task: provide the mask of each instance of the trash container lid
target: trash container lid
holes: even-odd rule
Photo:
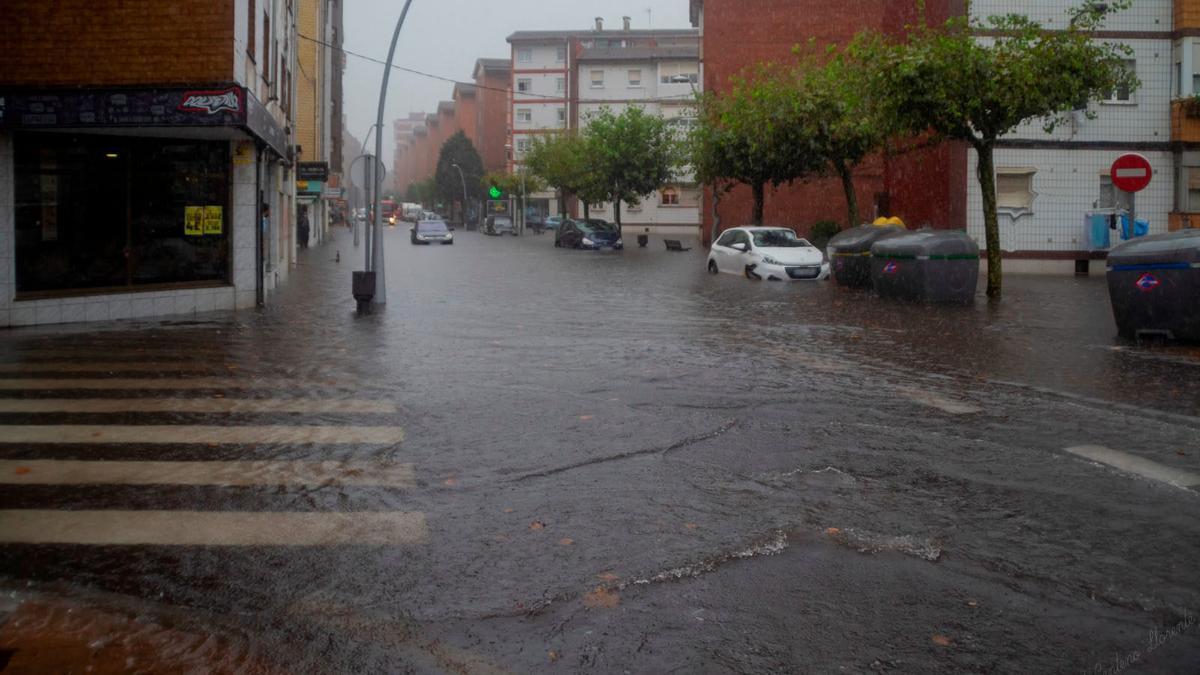
[[[870,248],[873,257],[894,258],[954,260],[959,259],[979,259],[979,247],[965,231],[923,230],[921,231],[908,233],[878,241]]]
[[[903,227],[886,225],[882,226],[868,224],[842,231],[830,239],[827,247],[831,255],[842,254],[846,255],[861,254],[868,254],[873,243],[882,239],[896,236],[908,232]]]
[[[1129,266],[1150,266],[1168,264],[1194,266],[1200,263],[1200,229],[1186,229],[1180,231],[1136,238],[1111,249],[1108,258],[1108,268],[1114,268]]]

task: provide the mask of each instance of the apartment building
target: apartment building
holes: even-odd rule
[[[292,78],[296,28],[291,0],[180,0],[170,3],[130,3],[117,0],[5,0],[0,11],[0,165],[0,327],[177,315],[256,306],[285,278],[294,256],[293,101]],[[64,48],[63,35],[71,35],[70,49]]]
[[[340,187],[342,182],[341,149],[341,88],[345,64],[341,31],[343,8],[342,0],[295,0],[298,32],[297,51],[297,66],[293,74],[296,100],[295,118],[297,153],[300,169],[296,186],[298,204],[304,211],[310,225],[307,244],[321,241],[327,233],[334,203],[341,200]]]
[[[617,112],[632,104],[675,121],[682,133],[694,120],[694,97],[699,88],[699,32],[692,29],[635,30],[626,16],[619,30],[605,30],[603,19],[598,17],[592,31],[520,31],[508,37],[512,50],[510,170],[520,172],[523,157],[537,136],[586,127],[589,115],[605,107]],[[633,231],[685,232],[694,234],[699,223],[700,189],[684,175],[681,181],[643,199],[639,206],[622,205],[622,223]],[[557,211],[552,192],[533,195],[528,203],[533,210],[543,213]],[[596,204],[590,210],[595,217],[615,219],[611,204]],[[582,207],[572,203],[567,206],[573,215],[581,215]]]
[[[507,168],[507,156],[506,147],[509,143],[508,133],[512,63],[510,59],[482,58],[476,61],[473,76],[477,92],[476,131],[474,141],[483,161],[485,170],[489,172],[501,172]]]

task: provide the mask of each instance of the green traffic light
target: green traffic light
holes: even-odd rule
[[[495,186],[491,186],[489,190],[489,196],[493,199],[498,199],[502,197],[503,193],[501,189]]]

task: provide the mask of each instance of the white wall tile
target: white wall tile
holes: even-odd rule
[[[23,303],[10,309],[10,324],[13,326],[25,326],[34,325],[36,321],[35,309]]]
[[[11,311],[7,309],[0,309],[0,327],[9,327],[11,324]]]
[[[60,304],[45,304],[37,303],[35,307],[35,316],[34,320],[38,325],[62,323],[63,309]]]
[[[63,323],[79,323],[87,321],[87,303],[80,302],[74,303],[66,303],[62,304],[60,321]]]
[[[13,299],[15,292],[15,284],[0,280],[0,308],[9,308],[13,303]]]
[[[123,320],[133,317],[133,300],[129,297],[122,297],[113,300],[108,303],[109,309],[109,320]]]
[[[236,297],[234,289],[221,289],[221,292],[214,295],[214,310],[227,311],[236,309]]]
[[[181,292],[174,297],[174,308],[173,312],[176,314],[193,314],[196,312],[197,302],[196,296],[194,292]]]
[[[110,302],[106,300],[94,300],[86,304],[86,315],[85,319],[90,322],[105,321],[109,320],[110,316],[109,312],[110,306]]]
[[[237,309],[244,309],[256,307],[256,293],[254,290],[244,291],[239,290],[237,293]]]
[[[140,296],[135,296],[131,298],[132,304],[130,318],[139,318],[152,316],[156,314],[156,300],[150,297]]]

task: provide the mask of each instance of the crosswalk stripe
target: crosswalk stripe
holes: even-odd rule
[[[158,399],[137,398],[133,399],[0,399],[0,413],[114,413],[137,412],[218,413],[297,413],[394,414],[398,410],[393,403],[382,401],[356,400],[330,400],[308,399],[164,398]]]
[[[224,366],[203,360],[195,361],[163,362],[22,362],[0,363],[0,372],[9,373],[59,372],[72,373],[107,372],[170,372],[219,370]]]
[[[176,444],[205,443],[232,444],[308,443],[319,444],[392,444],[402,442],[404,438],[403,428],[393,426],[230,426],[162,425],[133,426],[128,425],[0,425],[0,443],[39,443],[58,444],[109,443]]]
[[[261,380],[208,377],[192,377],[188,378],[90,378],[84,379],[0,378],[0,390],[151,390],[174,389],[184,390],[207,389],[260,389],[291,390],[308,387],[311,383],[275,380]]]
[[[1110,466],[1120,471],[1165,483],[1176,487],[1185,488],[1200,486],[1200,474],[1162,464],[1128,453],[1101,446],[1086,445],[1066,448],[1066,452],[1096,462]]]
[[[0,484],[19,485],[176,485],[199,486],[360,486],[402,488],[413,488],[416,483],[412,464],[384,462],[375,463],[330,461],[314,462],[286,461],[240,461],[218,462],[30,460],[0,460]]]
[[[360,544],[365,545],[403,545],[427,543],[429,538],[425,515],[419,512],[249,512],[0,510],[0,543],[35,544],[122,545],[204,546],[318,546]]]

